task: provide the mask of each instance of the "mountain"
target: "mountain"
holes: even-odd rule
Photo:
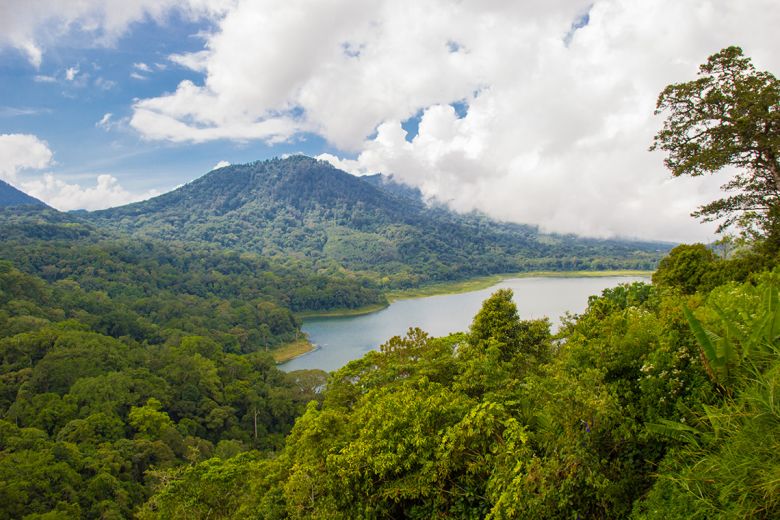
[[[47,207],[47,205],[41,201],[19,190],[6,182],[0,180],[0,207],[19,206],[34,206]]]
[[[215,298],[228,302],[226,309],[237,302],[263,302],[294,311],[313,311],[354,308],[387,303],[381,291],[369,280],[341,272],[312,272],[309,266],[283,265],[256,254],[227,251],[216,246],[130,237],[120,232],[97,227],[83,219],[82,214],[63,213],[53,209],[24,206],[0,208],[0,261],[11,261],[16,268],[52,283],[65,281],[76,282],[82,289],[101,292],[105,296],[134,308],[140,301],[141,314],[150,319],[176,316],[173,312],[159,310],[171,301],[173,307],[185,305],[186,310],[178,309],[179,315],[188,314],[191,320],[179,319],[178,328],[202,327],[202,316],[214,315],[214,305],[196,303],[200,298],[213,302]],[[238,327],[244,318],[239,316],[225,328]],[[271,326],[271,330],[275,336],[280,328]],[[220,328],[211,326],[209,335]],[[231,313],[218,311],[224,317]]]
[[[294,258],[318,268],[338,268],[373,274],[386,285],[397,287],[413,285],[430,280],[445,280],[492,273],[538,270],[633,268],[652,268],[668,245],[614,240],[596,240],[540,233],[536,227],[496,222],[480,214],[460,215],[445,208],[427,206],[414,190],[382,177],[358,178],[328,164],[302,155],[240,165],[233,165],[213,171],[180,188],[149,200],[83,215],[97,225],[146,237],[213,244],[230,249],[251,251],[282,258]]]
[[[396,196],[408,199],[412,201],[423,203],[424,197],[421,191],[417,188],[401,183],[395,181],[392,175],[388,176],[380,173],[363,176],[360,179],[382,190],[390,193]]]

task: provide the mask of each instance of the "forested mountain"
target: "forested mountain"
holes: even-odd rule
[[[337,273],[315,273],[292,264],[280,265],[253,253],[238,253],[174,242],[132,239],[97,228],[75,216],[48,209],[26,208],[8,208],[0,210],[0,259],[11,261],[18,268],[51,283],[68,284],[106,301],[100,312],[113,314],[98,321],[110,324],[117,334],[100,328],[97,322],[88,322],[92,327],[108,334],[166,338],[183,333],[201,334],[220,341],[227,350],[243,352],[267,349],[297,337],[298,324],[291,311],[346,309],[386,302],[381,293],[370,281]]]
[[[582,239],[571,236],[542,235],[535,227],[498,223],[480,215],[461,216],[441,207],[427,207],[410,189],[375,178],[364,180],[336,169],[328,163],[303,156],[219,168],[178,189],[147,201],[91,213],[85,216],[98,225],[142,236],[214,244],[226,248],[303,259],[315,266],[339,266],[352,271],[378,274],[390,286],[407,286],[430,280],[440,280],[492,273],[547,269],[652,268],[667,245],[612,240],[606,241]]]
[[[25,206],[29,205],[43,207],[47,205],[39,200],[21,191],[2,180],[0,180],[0,207],[15,206]]]

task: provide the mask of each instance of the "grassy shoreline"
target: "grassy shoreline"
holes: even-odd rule
[[[418,298],[439,295],[464,293],[488,288],[506,279],[534,277],[598,277],[621,276],[651,276],[654,271],[640,270],[607,270],[605,271],[544,271],[509,273],[491,275],[450,282],[441,282],[410,289],[391,291],[386,293],[388,304],[378,304],[352,309],[341,309],[325,311],[312,311],[296,313],[296,316],[302,319],[312,318],[348,317],[369,314],[384,309],[391,303],[398,300]]]
[[[487,288],[507,279],[537,277],[559,277],[563,278],[582,277],[636,276],[651,276],[654,271],[634,270],[609,270],[607,271],[544,271],[509,273],[485,276],[459,281],[435,283],[417,288],[388,292],[387,297],[390,302],[402,299],[408,299],[447,294],[454,294],[474,291]]]
[[[270,351],[271,354],[274,360],[277,364],[282,364],[315,349],[315,347],[304,334],[304,337],[289,343],[280,346]]]
[[[344,317],[355,316],[373,313],[386,308],[389,304],[385,304],[380,304],[370,305],[353,309],[336,309],[324,311],[307,311],[295,313],[297,317],[303,319],[307,318]]]

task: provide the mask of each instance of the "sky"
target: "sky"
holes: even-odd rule
[[[712,240],[715,225],[698,223],[689,213],[716,197],[729,172],[698,178],[672,178],[663,165],[663,153],[647,151],[664,118],[653,113],[658,94],[667,84],[692,80],[708,56],[730,45],[740,45],[759,69],[780,72],[780,4],[775,0],[536,0],[522,2],[494,0],[155,0],[0,0],[0,178],[61,210],[106,208],[164,193],[220,166],[300,153],[323,159],[357,176],[380,172],[421,189],[425,196],[461,211],[477,210],[502,220],[539,225],[543,231],[688,242]]]

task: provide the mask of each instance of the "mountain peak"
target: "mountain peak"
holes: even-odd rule
[[[27,194],[4,181],[0,180],[0,207],[21,206],[30,206],[49,207],[43,202]]]
[[[647,244],[590,241],[556,236],[542,236],[535,227],[497,223],[481,215],[459,215],[442,206],[427,207],[418,190],[381,176],[357,177],[338,169],[327,162],[301,155],[227,166],[211,172],[169,193],[141,202],[88,214],[95,223],[148,237],[213,244],[221,247],[295,259],[328,269],[332,268],[389,275],[399,285],[417,283],[422,280],[444,279],[529,269],[582,269],[606,258],[605,267],[652,267],[656,256]]]

